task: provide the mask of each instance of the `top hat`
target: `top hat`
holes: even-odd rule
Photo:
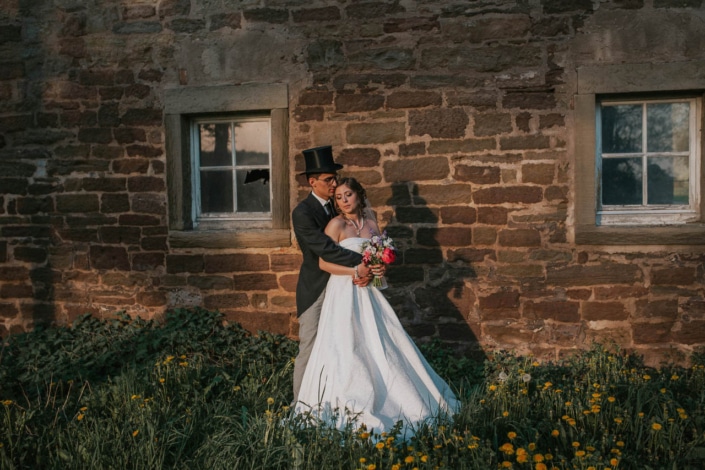
[[[326,173],[334,173],[343,168],[343,166],[334,162],[331,146],[322,146],[304,150],[302,152],[305,158],[305,171],[299,174]]]

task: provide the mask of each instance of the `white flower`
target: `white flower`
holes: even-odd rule
[[[501,382],[505,382],[508,378],[509,376],[504,372],[500,372],[498,378]]]
[[[523,374],[522,377],[523,382],[527,383],[531,381],[531,375],[527,373],[525,374]]]

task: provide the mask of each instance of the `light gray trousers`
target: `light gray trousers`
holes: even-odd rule
[[[312,349],[316,339],[318,326],[325,293],[325,289],[315,302],[305,311],[298,317],[299,327],[299,352],[295,360],[294,369],[293,382],[294,402],[296,402],[305,370],[311,354]]]

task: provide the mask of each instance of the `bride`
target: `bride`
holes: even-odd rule
[[[378,433],[388,432],[401,420],[403,425],[402,433],[441,414],[451,414],[458,410],[459,402],[448,385],[430,366],[403,328],[392,308],[380,291],[373,286],[357,287],[350,279],[357,274],[353,268],[328,263],[320,259],[320,267],[331,274],[326,288],[317,335],[296,402],[296,413],[310,414],[341,429],[350,424],[355,428],[363,426]],[[332,219],[324,232],[342,246],[362,253],[363,243],[380,231],[369,210],[365,210],[365,191],[355,178],[342,178],[338,183],[334,197],[339,215]]]

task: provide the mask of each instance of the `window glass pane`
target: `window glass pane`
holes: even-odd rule
[[[270,212],[270,181],[268,168],[261,169],[247,170],[237,170],[237,212]]]
[[[601,111],[602,131],[602,149],[603,153],[629,153],[640,152],[642,149],[642,105],[607,105],[602,107]]]
[[[648,158],[647,183],[647,198],[648,204],[662,204],[685,205],[689,204],[689,164],[687,155],[682,157],[652,157]]]
[[[252,121],[250,122],[241,122],[235,123],[235,138],[236,160],[236,165],[269,165],[269,123],[265,121]]]
[[[673,152],[688,151],[689,147],[689,103],[655,103],[647,105],[647,150],[650,152]]]
[[[603,205],[629,205],[642,204],[642,162],[640,158],[610,158],[602,160],[602,201]]]
[[[205,123],[199,125],[200,147],[200,167],[219,166],[232,166],[231,148],[230,123]]]
[[[229,170],[225,171],[200,171],[201,185],[201,207],[202,213],[233,213],[233,192],[232,171]]]

